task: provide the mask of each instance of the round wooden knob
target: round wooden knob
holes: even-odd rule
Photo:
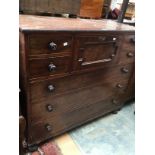
[[[49,64],[48,68],[50,72],[54,71],[56,68],[56,66],[52,63],[50,64]]]
[[[130,38],[130,42],[133,43],[135,43],[135,36],[134,38]]]
[[[128,57],[133,57],[134,55],[134,53],[130,52],[128,53],[127,54]]]
[[[124,67],[121,69],[123,73],[128,73],[130,71],[126,68]]]
[[[54,50],[58,49],[57,48],[57,47],[56,43],[52,42],[50,42],[49,45],[49,49]]]
[[[114,104],[118,104],[118,101],[115,99],[113,99],[112,102]]]
[[[47,105],[47,111],[49,112],[53,111],[53,109],[52,105]]]
[[[117,84],[116,87],[119,88],[123,88],[123,85],[119,84]]]
[[[55,90],[55,87],[53,85],[49,85],[48,88],[49,91],[51,92]]]
[[[52,129],[51,125],[47,124],[46,123],[45,127],[47,131],[51,131]]]
[[[111,54],[111,58],[115,57],[115,54]]]

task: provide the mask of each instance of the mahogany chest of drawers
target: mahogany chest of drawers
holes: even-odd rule
[[[28,144],[31,145],[37,144],[45,140],[63,133],[96,118],[113,111],[120,109],[126,101],[134,97],[134,27],[107,20],[68,19],[66,18],[46,17],[26,15],[20,15],[20,86],[24,94],[25,102],[22,106],[24,110],[27,123],[27,127],[26,131]]]

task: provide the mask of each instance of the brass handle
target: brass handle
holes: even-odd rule
[[[49,49],[54,50],[58,49],[57,48],[57,47],[56,43],[52,42],[50,42],[49,45]]]
[[[56,68],[56,66],[52,63],[50,64],[49,64],[48,68],[50,72],[54,71]]]
[[[84,66],[94,64],[103,63],[112,61],[112,58],[106,58],[108,59],[104,59],[95,61],[84,62],[80,65]]]
[[[79,62],[83,62],[85,60],[83,58],[79,58],[78,60]]]
[[[56,89],[55,88],[53,85],[49,85],[48,88],[49,91],[52,92]]]
[[[123,73],[128,73],[130,71],[126,68],[124,67],[121,69]]]
[[[47,131],[51,131],[52,129],[51,125],[47,124],[46,123],[45,127]]]
[[[116,87],[119,88],[123,88],[124,86],[120,84],[117,84]]]
[[[47,111],[49,112],[53,111],[53,109],[52,105],[48,104],[50,105],[45,106],[47,107]]]

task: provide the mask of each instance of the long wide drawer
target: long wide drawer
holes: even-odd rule
[[[94,104],[104,100],[109,97],[112,96],[123,94],[125,94],[126,89],[127,87],[128,81],[124,81],[119,83],[119,85],[122,87],[118,87],[118,83],[112,82],[114,83],[98,84],[94,86],[93,86],[75,90],[71,92],[65,94],[59,95],[52,97],[47,97],[39,100],[31,105],[31,122],[32,124],[36,124],[38,122],[47,118],[49,118],[50,119],[56,117],[54,118],[60,117],[58,116],[65,113],[69,113],[75,110],[79,109],[83,107],[88,106],[91,104]]]
[[[116,97],[110,96],[108,94],[107,99],[106,99],[94,102],[92,102],[89,104],[85,104],[79,101],[82,99],[77,99],[78,101],[76,104],[77,107],[79,103],[81,105],[83,104],[83,106],[76,108],[71,111],[65,110],[66,107],[66,109],[70,109],[69,107],[71,103],[72,102],[69,102],[67,107],[62,105],[62,109],[59,113],[59,115],[51,116],[51,118],[46,118],[38,123],[37,124],[33,124],[30,128],[29,126],[29,143],[34,143],[42,141],[54,136],[61,134],[67,131],[84,123],[94,119],[107,113],[117,109],[123,105],[124,99],[120,97]],[[118,98],[118,103],[114,102],[114,99]],[[87,100],[91,101],[90,100],[89,96],[86,100]]]
[[[46,76],[51,76],[51,75],[67,73],[69,72],[69,68],[71,64],[70,65],[71,61],[71,57],[70,56],[67,56],[63,57],[51,57],[43,59],[38,58],[34,59],[30,59],[29,62],[30,78],[34,78]]]
[[[128,81],[131,75],[133,65],[132,64],[122,65],[115,67],[110,67],[94,71],[95,72],[82,73],[84,74],[68,76],[63,78],[57,79],[48,80],[34,83],[30,84],[30,88],[31,98],[32,103],[37,101],[38,99],[45,98],[50,98],[55,96],[56,95],[65,93],[71,91],[75,89],[80,89],[89,86],[89,87],[95,85],[102,83],[106,83],[108,82],[118,84],[116,83],[120,83],[123,81]],[[125,69],[126,73],[122,71]]]

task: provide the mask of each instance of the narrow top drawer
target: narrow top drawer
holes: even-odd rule
[[[50,54],[64,52],[70,52],[72,48],[72,35],[62,33],[61,35],[59,34],[35,34],[29,35],[28,39],[29,41],[29,45],[30,55],[46,54]]]
[[[79,36],[78,38],[80,45],[83,45],[81,46],[91,44],[104,43],[102,44],[106,43],[110,43],[115,42],[119,39],[118,36],[114,35],[98,35],[94,36],[93,35],[89,36]]]

